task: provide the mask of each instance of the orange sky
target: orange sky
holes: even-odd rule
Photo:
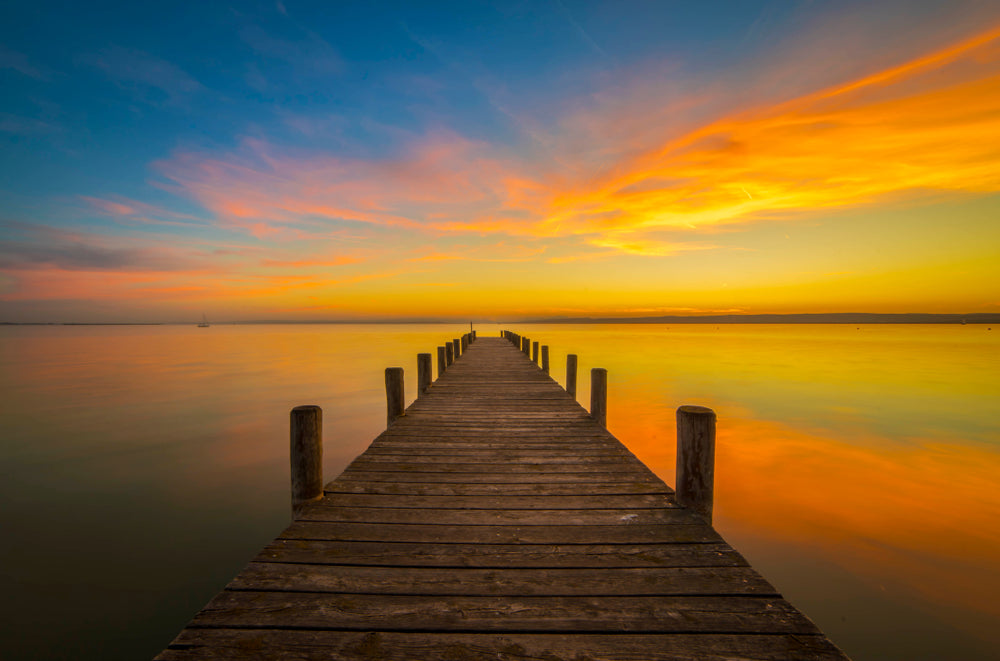
[[[496,81],[475,87],[506,123],[509,140],[429,119],[416,129],[379,128],[391,145],[376,156],[277,139],[277,128],[257,127],[232,136],[229,147],[182,143],[147,163],[146,198],[115,192],[115,185],[60,199],[62,212],[87,222],[13,222],[5,225],[0,263],[0,318],[9,321],[182,321],[208,314],[213,320],[389,318],[413,317],[502,319],[529,316],[645,316],[659,314],[806,312],[1000,312],[1000,18],[981,9],[958,12],[939,26],[909,18],[885,43],[859,29],[849,54],[832,52],[831,31],[865,20],[865,14],[818,15],[775,45],[757,44],[749,61],[703,72],[686,60],[649,57],[588,74],[582,91],[508,106]],[[321,130],[299,117],[294,125],[306,133]]]

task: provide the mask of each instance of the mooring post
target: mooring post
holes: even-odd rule
[[[541,359],[542,363],[541,366],[542,370],[545,374],[549,374],[549,349],[548,345],[543,345],[541,348]]]
[[[474,342],[477,338],[477,331],[473,330],[471,333],[472,342],[473,340]]]
[[[452,342],[447,342],[445,346],[446,354],[446,368],[451,366],[454,361],[454,350]]]
[[[607,427],[607,370],[604,368],[592,368],[591,373],[591,407],[590,411],[591,415],[602,427]]]
[[[566,364],[566,390],[573,398],[575,401],[577,390],[577,354],[568,354]]]
[[[322,464],[322,409],[315,405],[304,405],[293,408],[290,413],[290,456],[292,513],[293,519],[297,518],[303,505],[323,497]]]
[[[454,359],[457,360],[461,355],[461,345],[459,339],[452,339]]]
[[[432,358],[430,353],[420,353],[417,357],[417,389],[417,397],[426,392],[432,381]]]
[[[529,338],[525,337],[526,338],[522,338],[522,343],[521,348],[523,352],[526,356],[530,355],[530,346],[531,342]]]
[[[535,340],[532,344],[532,358],[533,362],[537,365],[539,364],[539,342]]]
[[[387,426],[391,425],[397,418],[404,415],[405,406],[404,391],[404,372],[402,367],[391,367],[385,369],[385,379],[387,403]]]
[[[438,367],[438,379],[445,372],[447,365],[446,361],[445,348],[444,346],[437,347]]]
[[[462,338],[461,339],[461,348],[463,354],[467,349],[468,347],[468,334],[463,334]]]
[[[676,413],[677,427],[676,472],[676,500],[679,505],[690,508],[700,514],[708,523],[712,522],[714,495],[714,469],[716,422],[716,415],[712,409],[700,406],[685,405],[678,408]]]

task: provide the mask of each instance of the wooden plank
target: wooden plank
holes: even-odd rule
[[[510,483],[481,483],[477,484],[461,483],[376,482],[345,480],[338,480],[325,485],[326,493],[390,494],[397,495],[452,495],[459,496],[492,495],[594,495],[604,494],[615,495],[640,494],[671,494],[674,492],[663,484],[654,481],[625,483],[611,482],[563,483],[564,484],[541,482],[516,484]]]
[[[325,592],[341,594],[404,594],[470,596],[512,596],[651,595],[668,596],[710,594],[715,595],[758,595],[777,596],[777,591],[753,569],[746,567],[657,567],[584,569],[580,568],[459,568],[326,565],[251,562],[226,588],[236,591]]]
[[[618,567],[658,567],[747,566],[746,559],[725,543],[687,544],[670,543],[631,545],[607,545],[585,544],[576,545],[514,544],[403,543],[276,539],[255,558],[256,562],[406,566],[473,567],[574,567],[581,568]]]
[[[298,520],[304,522],[314,521],[386,524],[438,524],[445,521],[452,525],[500,526],[505,525],[534,526],[571,525],[575,526],[596,525],[620,525],[683,524],[696,525],[702,522],[698,515],[686,509],[661,507],[640,509],[466,509],[438,508],[434,509],[410,508],[344,507],[334,506],[325,500],[307,506],[298,514]]]
[[[587,495],[494,495],[410,495],[405,497],[397,495],[332,493],[318,505],[325,507],[344,507],[442,510],[463,509],[488,510],[510,509],[559,510],[628,510],[658,507],[677,508],[672,498],[665,494]]]
[[[404,483],[409,482],[484,484],[508,484],[607,483],[617,476],[623,485],[645,484],[663,486],[662,482],[652,474],[634,471],[621,474],[614,472],[534,472],[530,473],[464,472],[424,472],[352,470],[344,472],[337,481],[386,482]]]
[[[453,525],[295,522],[282,532],[280,539],[297,539],[394,542],[440,542],[444,540],[455,543],[478,544],[542,544],[557,545],[580,544],[635,544],[672,542],[681,543],[720,542],[721,538],[715,530],[705,524],[691,525],[596,525],[584,526],[562,525],[523,526]]]
[[[161,661],[242,659],[246,661],[265,661],[293,659],[300,661],[355,661],[380,659],[387,661],[489,661],[523,659],[554,661],[730,661],[736,659],[752,659],[760,661],[831,661],[844,659],[842,653],[823,636],[803,633],[747,634],[719,633],[715,634],[670,633],[666,634],[544,634],[404,633],[384,631],[272,630],[248,629],[188,629],[156,660]]]
[[[609,633],[632,632],[678,632],[816,633],[815,626],[781,598],[740,596],[577,596],[539,596],[533,597],[352,594],[226,591],[213,599],[191,622],[192,627],[280,627],[294,621],[299,628],[412,630],[423,631],[516,631],[523,632],[568,631]]]

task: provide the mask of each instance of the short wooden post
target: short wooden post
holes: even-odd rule
[[[566,364],[566,391],[576,400],[577,388],[577,365],[578,359],[576,354],[568,354]]]
[[[305,504],[323,498],[322,459],[322,409],[317,405],[304,405],[293,408],[290,413],[290,453],[292,517],[297,518],[301,509]]]
[[[530,339],[525,337],[526,338],[522,338],[522,342],[521,347],[522,351],[526,356],[530,354]]]
[[[426,392],[432,381],[432,358],[430,353],[420,353],[417,357],[418,392],[417,393],[418,397]]]
[[[459,339],[452,339],[454,359],[457,360],[461,355],[461,345]]]
[[[445,350],[444,346],[437,347],[438,367],[438,379],[445,371],[447,366]]]
[[[535,340],[532,344],[532,358],[533,362],[537,365],[539,364],[539,342]]]
[[[591,371],[591,407],[590,411],[591,415],[601,426],[606,428],[607,424],[607,370],[604,368],[593,368]]]
[[[471,337],[472,341],[475,341],[477,338],[477,331],[473,330],[471,333]]]
[[[404,372],[402,367],[391,367],[385,369],[385,380],[387,403],[387,426],[391,425],[397,418],[403,416],[405,408],[404,389]]]
[[[676,414],[677,426],[676,479],[676,500],[679,505],[690,508],[703,516],[708,523],[712,521],[714,494],[714,469],[716,422],[716,415],[712,409],[700,406],[685,405],[678,408]]]
[[[469,342],[468,334],[463,334],[461,341],[461,349],[463,354],[467,350]]]
[[[541,359],[542,363],[541,366],[542,370],[545,374],[549,374],[549,349],[548,345],[543,345],[541,348]]]
[[[452,342],[447,342],[445,346],[446,354],[446,368],[451,366],[454,361],[454,350]]]

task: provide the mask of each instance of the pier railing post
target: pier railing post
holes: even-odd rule
[[[437,347],[438,367],[438,379],[445,371],[447,366],[446,359],[445,350],[444,346]]]
[[[404,372],[402,367],[391,367],[385,369],[385,380],[387,403],[387,426],[392,424],[396,419],[404,415],[405,408],[404,389]]]
[[[532,358],[533,362],[537,365],[539,364],[539,342],[535,340],[532,344]]]
[[[541,356],[542,364],[541,366],[542,370],[545,374],[549,374],[549,349],[548,345],[543,345],[541,348]]]
[[[461,345],[459,339],[452,339],[454,359],[457,360],[461,355]]]
[[[712,520],[714,493],[714,468],[716,421],[716,415],[712,409],[704,407],[686,405],[678,408],[676,414],[677,421],[676,500],[679,505],[692,509],[704,517],[709,524]]]
[[[523,352],[526,356],[530,355],[530,339],[525,337],[526,338],[522,338],[522,343],[521,348]]]
[[[602,427],[607,427],[607,370],[604,368],[593,368],[591,371],[591,417],[595,419]]]
[[[293,519],[297,518],[302,506],[323,496],[322,466],[322,411],[319,406],[311,405],[293,407],[290,413],[290,456],[292,513]]]
[[[454,350],[452,342],[447,342],[445,346],[446,354],[446,367],[450,367],[454,361]]]
[[[566,390],[575,400],[577,392],[577,354],[568,354],[566,364]]]
[[[430,353],[420,353],[417,357],[417,389],[418,387],[417,395],[418,397],[426,392],[432,381],[432,358]]]

